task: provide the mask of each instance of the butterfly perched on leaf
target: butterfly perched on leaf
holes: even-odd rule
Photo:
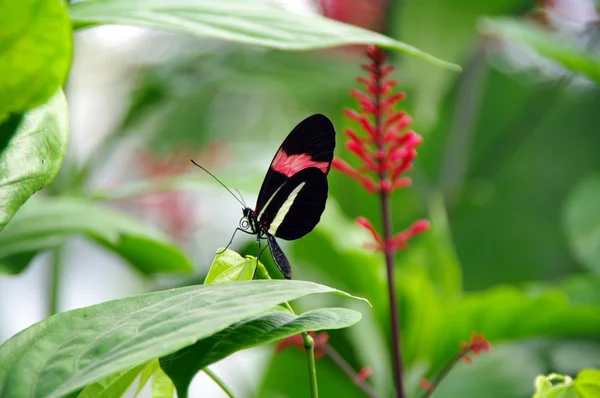
[[[316,114],[306,118],[295,127],[283,142],[273,158],[260,189],[255,209],[244,207],[242,220],[237,230],[250,234],[256,235],[257,249],[257,257],[260,257],[259,251],[261,239],[266,239],[275,263],[286,279],[291,279],[292,273],[290,263],[275,239],[294,240],[303,237],[317,225],[325,208],[328,192],[327,176],[331,166],[335,144],[335,132],[333,124],[325,115]]]

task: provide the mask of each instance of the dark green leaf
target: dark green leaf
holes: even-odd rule
[[[503,18],[501,19],[485,19],[481,21],[481,29],[488,34],[502,35],[517,41],[530,47],[540,55],[553,61],[572,71],[583,75],[600,84],[600,56],[585,50],[582,45],[568,40],[529,22],[522,20]]]
[[[583,180],[580,184],[577,185],[567,200],[564,211],[564,223],[567,237],[571,248],[574,254],[585,267],[596,274],[600,274],[600,214],[597,210],[600,202],[600,175],[592,175]]]
[[[72,46],[71,24],[65,2],[60,0],[24,0],[18,1],[0,0],[0,116],[5,112],[21,112],[42,104],[56,92],[64,82],[70,66]]]
[[[85,199],[58,197],[47,198],[35,197],[27,203],[0,235],[0,272],[17,273],[23,270],[37,252],[55,247],[74,235],[86,235],[121,256],[140,271],[147,274],[162,272],[190,272],[194,268],[186,255],[163,235],[149,226],[143,224],[125,214],[110,209]]]
[[[161,366],[170,377],[176,385],[179,397],[186,397],[189,385],[196,373],[203,368],[243,349],[276,341],[304,332],[343,328],[351,326],[360,320],[361,314],[355,311],[341,308],[332,308],[312,310],[297,316],[280,307],[269,312],[234,324],[220,332],[196,343],[160,360]]]
[[[82,27],[98,24],[111,24],[134,25],[180,32],[203,37],[210,37],[287,50],[307,50],[353,44],[373,44],[407,53],[440,66],[455,70],[461,70],[458,66],[443,61],[404,43],[371,31],[325,18],[316,14],[310,15],[292,13],[280,7],[250,0],[229,0],[225,2],[216,0],[148,0],[142,3],[132,0],[93,0],[74,4],[71,8],[71,18]]]
[[[68,120],[66,100],[62,92],[58,93],[46,103],[26,113],[4,150],[0,154],[0,232],[4,228],[18,210],[32,194],[49,184],[56,176],[62,164],[66,152],[68,137]]]
[[[213,335],[242,320],[262,313],[281,303],[316,293],[335,293],[348,295],[340,291],[325,286],[303,281],[250,281],[225,284],[194,286],[140,295],[61,313],[40,322],[19,333],[0,346],[0,395],[4,398],[44,397],[55,398],[63,396],[118,372],[143,364],[157,357],[165,356],[192,344],[199,340]]]

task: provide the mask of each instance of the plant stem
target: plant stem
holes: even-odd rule
[[[50,271],[49,298],[48,303],[48,307],[49,317],[59,312],[58,304],[60,292],[60,282],[62,263],[62,254],[63,248],[61,244],[52,251],[52,258]]]
[[[316,368],[315,362],[314,347],[314,339],[306,332],[302,332],[303,342],[307,358],[307,361],[309,377],[311,396],[311,398],[318,398],[318,390]]]
[[[203,368],[203,371],[218,385],[229,398],[235,398],[234,394],[233,393],[230,388],[226,385],[224,381],[220,378],[211,370],[207,367],[208,368]]]
[[[430,389],[426,391],[422,398],[429,398],[434,391],[441,382],[448,374],[461,358],[464,352],[459,353],[452,361],[448,363],[436,378],[432,384]]]
[[[394,249],[388,243],[392,237],[391,212],[389,197],[389,193],[382,189],[381,183],[387,179],[387,172],[381,167],[379,167],[378,177],[380,184],[379,195],[382,215],[383,231],[383,244],[384,248],[388,281],[388,295],[390,310],[390,318],[392,333],[392,346],[393,370],[397,398],[405,398],[405,394],[403,382],[403,366],[401,348],[401,332],[395,284],[395,276]],[[376,112],[375,121],[375,126],[377,137],[376,143],[378,152],[383,151],[383,139],[384,127],[382,123],[381,112]],[[377,78],[375,79],[377,92],[380,93],[381,75],[380,66],[377,71]],[[374,95],[375,109],[379,110],[381,106],[381,94]],[[383,160],[378,160],[380,166]]]
[[[330,345],[324,344],[321,348],[333,361],[352,381],[356,383],[367,396],[371,398],[378,398],[377,394],[370,384],[364,380],[360,380],[357,378],[357,374],[347,361]]]
[[[405,396],[403,381],[403,368],[401,348],[401,330],[399,318],[399,312],[397,304],[397,297],[395,285],[395,269],[393,248],[386,246],[385,251],[386,266],[388,281],[388,296],[390,308],[390,319],[392,331],[392,353],[394,369],[394,375],[397,397],[404,398]],[[383,238],[384,245],[392,238],[391,229],[391,212],[388,193],[380,192],[380,199],[382,211],[383,227],[384,231]]]

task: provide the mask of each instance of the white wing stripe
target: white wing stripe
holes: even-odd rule
[[[278,228],[284,220],[292,205],[296,197],[307,182],[302,182],[293,190],[285,201],[280,208],[275,217],[271,223],[268,231],[270,234],[275,235]]]

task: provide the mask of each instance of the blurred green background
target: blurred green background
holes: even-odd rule
[[[433,229],[413,239],[408,249],[397,254],[398,280],[409,391],[416,397],[419,378],[433,376],[474,332],[483,332],[494,345],[493,352],[476,358],[472,365],[460,364],[433,397],[531,397],[535,375],[553,371],[575,374],[584,367],[600,367],[600,145],[598,80],[599,66],[596,3],[583,0],[540,1],[328,0],[280,2],[301,12],[314,12],[383,33],[464,67],[460,74],[400,53],[389,53],[406,100],[401,104],[414,119],[412,128],[424,137],[412,175],[414,185],[393,195],[393,231],[401,231],[418,218],[429,218]],[[343,130],[351,125],[341,111],[356,104],[348,94],[366,61],[363,46],[304,52],[286,52],[136,28],[115,26],[82,30],[75,35],[74,61],[66,91],[70,109],[71,136],[67,158],[55,182],[36,196],[75,196],[126,214],[161,231],[177,247],[182,247],[194,267],[194,275],[154,274],[138,243],[116,249],[88,228],[75,228],[54,252],[34,251],[23,257],[3,259],[21,275],[0,277],[0,341],[47,315],[47,289],[51,264],[62,263],[57,309],[65,310],[143,291],[202,282],[216,250],[227,243],[242,214],[238,203],[201,171],[190,166],[190,157],[205,166],[230,187],[239,189],[251,208],[273,153],[293,126],[312,112],[330,116],[338,132],[336,155],[349,161]],[[360,247],[370,237],[354,224],[355,217],[364,216],[380,227],[378,200],[340,172],[331,171],[328,207],[316,231],[299,241],[282,244],[292,263],[295,278],[317,281],[370,299],[373,309],[357,306],[365,318],[350,330],[331,332],[330,342],[357,370],[366,365],[373,370],[372,384],[381,396],[390,395],[389,327],[383,257]],[[302,351],[291,349],[275,354],[271,346],[237,354],[215,368],[243,397],[306,397],[308,387]],[[595,73],[583,74],[579,63],[566,68],[559,44],[549,52],[532,50],[530,41],[509,25],[514,21],[551,32],[557,43],[573,43],[592,59]],[[322,396],[364,396],[326,356],[317,363]],[[253,239],[238,235],[231,248],[254,255]],[[16,315],[7,298],[18,293],[28,311]],[[197,379],[195,389],[219,397],[207,379]],[[298,307],[310,308],[311,300],[304,300]],[[152,261],[176,261],[176,255]]]

